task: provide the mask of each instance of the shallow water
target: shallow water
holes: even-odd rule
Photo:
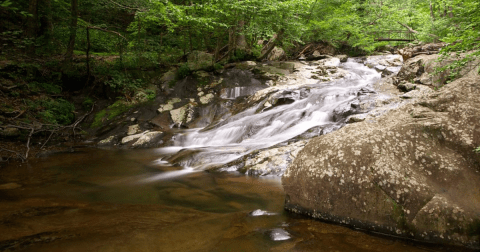
[[[0,190],[0,250],[5,251],[387,251],[449,251],[441,246],[430,246],[368,234],[341,226],[324,223],[288,213],[283,210],[284,195],[279,178],[255,178],[233,173],[197,172],[162,180],[153,179],[165,171],[180,169],[156,163],[159,154],[157,150],[119,150],[79,149],[73,153],[59,154],[27,164],[12,164],[2,168],[0,182],[18,182],[22,187],[10,190]]]

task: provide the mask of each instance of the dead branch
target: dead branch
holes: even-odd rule
[[[0,151],[10,152],[11,153],[15,154],[21,159],[23,160],[21,161],[25,161],[26,159],[23,155],[15,151],[7,149],[1,148],[0,147]]]
[[[395,21],[399,24],[404,27],[412,33],[417,34],[419,34],[419,32],[410,27],[409,26],[398,21]],[[433,34],[428,34],[431,36],[436,37],[434,38],[439,39],[439,37],[437,35]]]
[[[118,3],[111,0],[108,0],[115,5],[116,5],[122,8],[136,11],[142,12],[146,12],[149,10],[137,8],[133,7],[131,7],[124,5]]]
[[[29,134],[26,146],[27,146],[27,150],[25,155],[25,159],[28,159],[28,155],[30,150],[30,144],[31,138],[35,130],[36,129],[32,127],[31,130],[30,134]]]
[[[74,136],[74,140],[76,136],[75,129],[79,123],[80,123],[89,115],[93,112],[95,106],[95,102],[92,106],[91,110],[80,118],[73,124],[72,125],[73,127],[72,128]]]
[[[302,55],[306,50],[310,48],[313,44],[310,44],[304,48],[299,54],[298,52],[298,56]]]
[[[45,142],[41,147],[40,149],[43,149],[46,144],[47,144],[54,133],[55,131],[52,130],[51,133]]]

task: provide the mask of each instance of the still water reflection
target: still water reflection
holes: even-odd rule
[[[287,213],[283,209],[284,195],[280,179],[275,177],[260,179],[232,173],[196,172],[159,180],[154,178],[167,171],[174,171],[184,169],[179,167],[164,166],[158,162],[157,150],[118,150],[80,149],[73,153],[58,154],[27,164],[2,167],[0,183],[13,182],[20,184],[20,188],[9,190],[0,190],[0,250],[5,251],[393,251],[448,251],[452,249],[425,245],[367,234],[344,227],[328,224]]]

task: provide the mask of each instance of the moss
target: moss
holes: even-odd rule
[[[102,126],[103,121],[103,117],[104,118],[106,114],[106,110],[105,109],[101,111],[96,114],[93,122],[91,125],[92,128],[97,128],[101,126]]]
[[[134,105],[129,104],[123,100],[119,100],[105,109],[101,111],[96,114],[93,123],[91,124],[91,128],[98,128],[102,126],[104,121],[107,120],[111,120],[122,114],[130,109]]]
[[[116,102],[108,107],[108,120],[114,119],[114,118],[123,113],[129,110],[132,106],[121,100],[119,100]]]

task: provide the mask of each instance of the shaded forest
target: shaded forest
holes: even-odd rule
[[[98,100],[107,98],[116,115],[131,107],[132,102],[155,100],[157,90],[152,85],[152,74],[146,71],[164,73],[175,68],[175,79],[179,80],[194,72],[185,62],[190,55],[211,54],[211,62],[203,70],[214,71],[229,63],[248,60],[263,61],[277,47],[284,51],[283,59],[297,59],[300,53],[311,44],[321,44],[331,47],[337,52],[355,56],[372,54],[405,46],[407,42],[414,43],[444,42],[448,45],[441,50],[447,58],[454,53],[468,52],[468,56],[447,66],[452,69],[459,68],[478,55],[480,32],[480,3],[475,0],[432,0],[428,1],[412,0],[401,1],[395,0],[196,0],[189,1],[140,0],[0,0],[0,85],[1,97],[0,126],[12,124],[27,132],[22,135],[24,141],[29,140],[32,134],[44,131],[45,137],[53,133],[52,129],[76,128]],[[390,41],[381,38],[390,31],[408,34],[408,41]],[[41,124],[34,130],[29,131],[35,123]],[[14,131],[2,136],[21,134]]]

